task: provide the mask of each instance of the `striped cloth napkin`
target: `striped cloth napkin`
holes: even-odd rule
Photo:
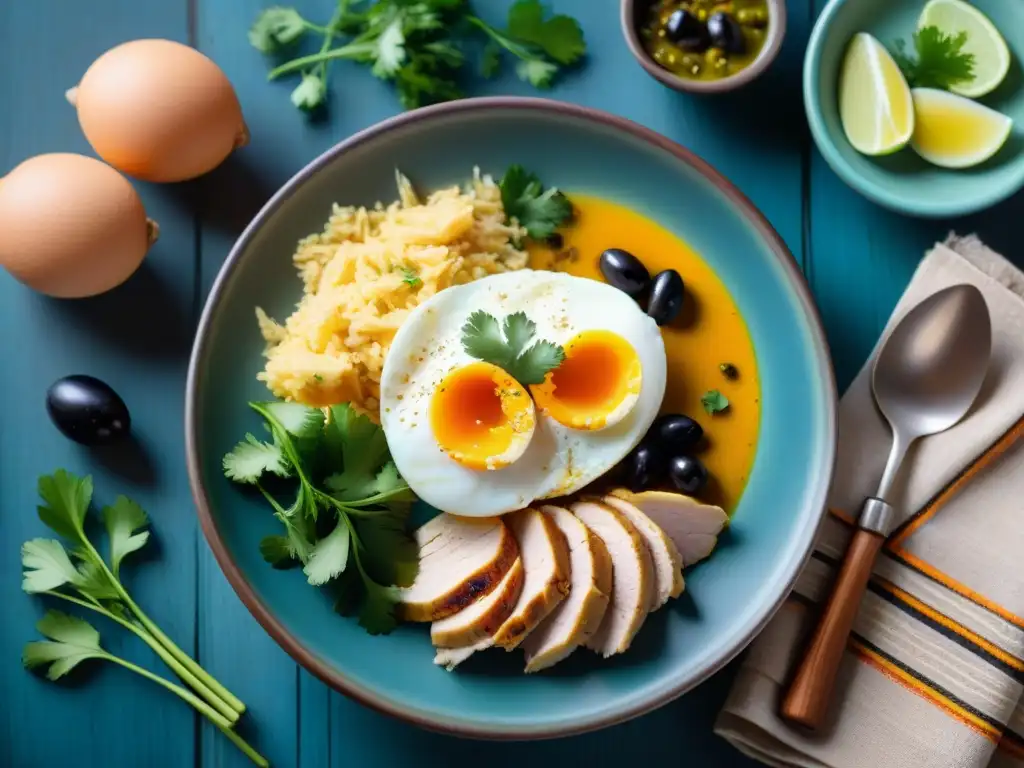
[[[851,528],[849,519],[876,487],[890,447],[890,431],[870,397],[870,360],[844,395],[839,406],[839,451],[829,510],[814,552],[791,597],[750,649],[716,724],[716,731],[745,753],[770,765],[822,768],[982,768],[1024,768],[1024,444],[1024,370],[1024,274],[973,237],[952,237],[926,255],[892,316],[888,326],[933,292],[953,284],[973,282],[984,294],[993,319],[992,365],[976,406],[962,422],[945,433],[922,440],[908,458],[891,498],[900,522],[884,548],[857,617],[837,681],[829,725],[814,735],[789,726],[777,714],[783,692],[845,549]]]

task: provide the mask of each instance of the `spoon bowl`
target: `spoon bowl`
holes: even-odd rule
[[[900,322],[885,341],[875,363],[872,380],[873,393],[879,408],[896,432],[910,439],[945,431],[963,418],[977,397],[986,374],[992,341],[991,323],[983,295],[974,285],[964,284],[947,288],[934,294],[913,308]]]

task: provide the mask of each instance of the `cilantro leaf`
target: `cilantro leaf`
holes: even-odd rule
[[[701,402],[704,409],[707,414],[711,415],[725,411],[730,407],[730,402],[718,389],[713,389],[706,392],[701,398]]]
[[[548,373],[558,367],[565,360],[565,354],[562,347],[547,341],[539,341],[520,354],[513,362],[511,373],[521,384],[529,386],[542,383]]]
[[[395,586],[383,586],[370,579],[363,579],[365,593],[358,612],[359,624],[365,628],[369,634],[373,635],[390,633],[396,626],[398,622],[395,611],[397,605],[401,597],[401,590]]]
[[[288,537],[277,535],[269,535],[260,540],[259,549],[264,561],[276,568],[285,568],[295,564],[295,555]]]
[[[43,523],[57,534],[69,540],[77,542],[85,542],[84,521],[91,501],[93,489],[91,476],[80,478],[59,468],[53,474],[40,477],[38,483],[38,492],[44,503],[38,507],[38,514]]]
[[[554,77],[558,69],[557,65],[539,59],[532,59],[518,62],[516,66],[516,74],[522,80],[540,89],[546,89],[552,86]]]
[[[99,633],[86,621],[55,610],[49,610],[39,621],[36,626],[39,632],[51,640],[27,643],[23,650],[22,664],[29,669],[48,664],[47,679],[56,680],[63,676],[84,660],[96,658],[110,658],[109,654],[101,648]]]
[[[343,501],[361,499],[377,493],[376,474],[388,455],[387,443],[382,429],[366,416],[358,413],[347,404],[330,407],[331,417],[327,429],[332,443],[340,448],[342,472],[332,475],[325,480],[325,485],[331,489],[334,497]]]
[[[483,51],[480,64],[480,71],[482,76],[487,79],[493,78],[500,69],[501,61],[501,48],[493,41],[489,41]]]
[[[82,562],[78,567],[79,580],[75,585],[76,589],[83,595],[98,600],[119,600],[121,596],[99,564],[90,559]]]
[[[505,338],[509,346],[516,355],[520,354],[536,333],[536,325],[523,311],[506,316],[502,326]]]
[[[534,336],[536,326],[525,313],[520,312],[507,316],[501,327],[494,317],[482,310],[477,310],[470,315],[462,330],[462,343],[467,354],[502,368],[521,384],[527,386],[543,382],[547,374],[563,362],[565,353],[562,347],[547,341],[539,341],[527,347]]]
[[[310,557],[303,570],[307,578],[308,583],[315,586],[323,585],[340,574],[346,567],[349,555],[350,539],[350,529],[345,520],[339,520],[333,531],[325,537],[319,540],[314,547]]]
[[[324,424],[325,418],[322,410],[293,402],[274,401],[250,404],[256,411],[275,421],[290,435],[299,438],[311,438],[319,436]]]
[[[539,178],[518,165],[512,165],[506,171],[499,184],[503,206],[506,216],[517,221],[519,225],[526,229],[529,236],[536,240],[542,240],[554,233],[556,229],[572,217],[572,206],[568,199],[556,188],[552,187],[544,190]]]
[[[251,433],[247,433],[244,441],[238,443],[234,449],[224,456],[222,463],[226,477],[237,482],[254,484],[267,472],[286,478],[291,474],[288,462],[278,444],[271,444],[257,440]]]
[[[307,23],[295,8],[275,6],[263,10],[258,16],[248,32],[248,38],[251,45],[262,53],[269,54],[274,53],[290,45],[303,36],[307,29]]]
[[[394,75],[406,60],[405,37],[403,30],[403,18],[399,16],[390,22],[384,29],[376,41],[377,48],[375,60],[372,67],[372,72],[376,77],[385,79]]]
[[[292,104],[301,110],[308,112],[313,111],[323,106],[326,95],[326,83],[320,75],[314,72],[307,72],[302,74],[300,82],[291,93],[290,98]]]
[[[510,362],[512,356],[502,335],[501,327],[495,317],[482,310],[477,310],[471,314],[463,326],[461,335],[463,346],[467,354],[475,358],[486,361],[503,368]]]
[[[968,39],[968,33],[963,31],[955,34],[947,34],[931,24],[916,31],[913,36],[914,53],[907,52],[905,40],[898,40],[894,45],[893,57],[912,87],[948,89],[951,85],[974,80],[975,55],[962,50]]]
[[[511,36],[521,41],[537,45],[550,57],[561,64],[571,64],[580,58],[586,51],[586,46],[581,28],[576,20],[566,15],[557,15],[545,21],[543,17],[544,9],[539,0],[519,0],[510,7],[508,14],[508,31]]]
[[[417,575],[419,562],[416,544],[406,531],[408,511],[392,511],[367,517],[354,518],[353,523],[362,546],[362,560],[368,575],[379,583],[394,584],[403,587],[410,586]]]
[[[81,581],[81,576],[62,545],[58,540],[37,538],[26,542],[21,547],[22,565],[24,569],[22,587],[26,593],[37,593],[52,590],[69,583],[76,584]]]
[[[119,576],[119,569],[121,562],[126,555],[142,548],[148,541],[150,533],[141,529],[148,525],[148,517],[138,504],[124,496],[118,496],[113,505],[106,507],[101,511],[109,538],[111,569],[115,577]]]

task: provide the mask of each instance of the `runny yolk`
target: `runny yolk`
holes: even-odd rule
[[[510,464],[522,456],[532,437],[536,421],[533,401],[523,387],[504,370],[490,363],[475,362],[454,370],[445,377],[432,397],[430,409],[431,428],[439,447],[458,463],[475,470],[495,470]]]
[[[597,430],[616,424],[631,411],[639,396],[642,382],[642,367],[635,349],[622,337],[609,331],[584,331],[565,344],[565,359],[560,366],[547,375],[544,382],[530,388],[538,408],[559,423],[574,429]]]

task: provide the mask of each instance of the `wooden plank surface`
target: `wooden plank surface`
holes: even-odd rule
[[[9,0],[0,4],[0,174],[28,156],[45,151],[89,151],[62,94],[95,55],[122,40],[153,35],[191,42],[217,61],[236,85],[252,134],[251,144],[217,171],[193,183],[163,187],[138,185],[149,211],[162,224],[162,237],[143,270],[124,286],[99,300],[68,304],[41,299],[0,274],[0,339],[13,372],[0,386],[8,407],[0,427],[0,658],[0,767],[41,768],[69,764],[88,766],[246,766],[245,758],[179,701],[121,670],[104,668],[57,687],[22,671],[17,657],[43,607],[19,591],[18,545],[43,531],[34,514],[36,476],[59,466],[95,474],[100,497],[130,492],[151,511],[159,543],[155,556],[127,571],[140,601],[177,641],[250,705],[247,737],[278,766],[309,768],[447,764],[470,759],[478,744],[430,734],[370,712],[328,689],[295,665],[254,622],[225,581],[197,530],[182,459],[182,394],[188,349],[200,303],[236,236],[273,191],[314,156],[351,133],[399,111],[393,92],[353,64],[333,67],[330,120],[311,123],[288,103],[289,85],[267,83],[265,62],[246,42],[245,30],[266,0]],[[764,78],[737,94],[700,98],[676,94],[651,81],[631,60],[619,32],[618,0],[553,0],[557,9],[581,18],[592,54],[586,68],[568,78],[550,95],[625,115],[688,145],[737,183],[768,216],[803,265],[822,308],[842,386],[855,374],[925,248],[949,230],[975,231],[1013,257],[1012,225],[1024,219],[1024,196],[966,222],[925,222],[899,218],[861,199],[834,176],[810,145],[799,89],[802,55],[811,20],[822,0],[790,0],[790,28],[781,58]],[[729,687],[728,671],[670,706],[626,725],[574,739],[487,749],[493,767],[585,761],[595,765],[656,761],[737,768],[754,765],[711,734],[712,721]],[[59,436],[46,420],[42,396],[52,379],[73,372],[92,373],[114,385],[128,401],[138,426],[139,450],[103,455],[78,449]],[[152,656],[102,625],[108,646],[147,667],[158,668]],[[474,88],[472,95],[532,92],[507,76]],[[297,5],[316,19],[330,15],[333,0],[304,0]],[[476,0],[482,15],[500,18],[509,0]]]

